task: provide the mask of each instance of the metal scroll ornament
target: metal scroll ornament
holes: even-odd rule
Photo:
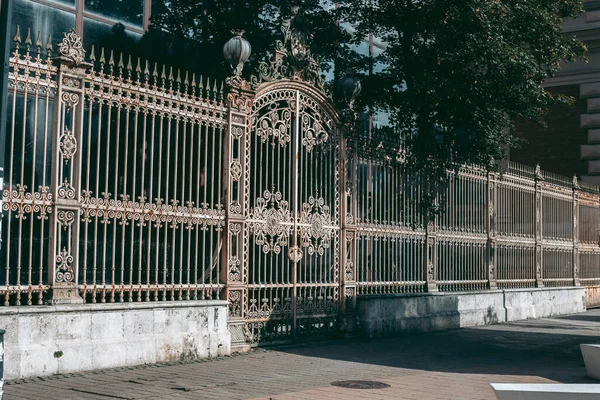
[[[264,253],[268,253],[272,252],[279,255],[281,248],[288,245],[290,235],[292,228],[292,220],[288,202],[283,200],[282,192],[275,192],[273,188],[272,191],[265,190],[263,196],[256,199],[255,206],[251,213],[250,227],[253,232],[255,243],[261,246]]]
[[[69,59],[76,65],[82,64],[85,60],[85,51],[82,45],[81,38],[77,35],[73,29],[68,33],[63,33],[63,38],[61,42],[58,46],[58,53],[63,57]]]
[[[312,255],[316,253],[320,255],[324,254],[325,250],[329,249],[333,230],[333,226],[329,207],[325,203],[324,198],[310,196],[307,203],[303,203],[300,215],[300,237],[302,246],[307,249],[308,254]]]
[[[294,23],[299,11],[299,7],[292,7],[292,17],[283,21],[281,29],[284,39],[275,41],[275,49],[269,60],[260,62],[258,68],[257,74],[252,76],[250,80],[250,85],[254,88],[264,82],[271,82],[283,79],[288,79],[306,82],[323,91],[324,83],[324,79],[319,72],[319,64],[313,57],[307,44],[306,35],[302,32],[294,27]]]

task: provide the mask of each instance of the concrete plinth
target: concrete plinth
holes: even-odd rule
[[[357,298],[357,309],[363,336],[370,338],[384,337],[407,332],[424,332],[474,326],[576,313],[585,311],[585,289],[581,287],[569,287],[565,288],[541,288],[454,293],[430,293],[388,296],[365,296]]]
[[[227,303],[223,301],[182,301],[180,302],[38,306],[0,309],[0,327],[6,329],[4,375],[6,379],[11,379],[144,364],[168,361],[190,360],[230,354],[230,338],[227,326]]]

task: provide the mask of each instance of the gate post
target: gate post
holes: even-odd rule
[[[221,255],[223,267],[221,281],[224,285],[224,299],[228,301],[228,326],[231,336],[231,348],[246,346],[249,338],[244,319],[247,300],[247,270],[248,240],[244,226],[249,194],[248,190],[249,174],[248,166],[249,154],[249,137],[251,125],[251,112],[254,94],[250,89],[247,81],[241,77],[242,68],[250,53],[250,45],[242,36],[243,32],[236,32],[234,37],[225,44],[224,55],[231,64],[233,75],[226,80],[227,94],[227,127],[224,139],[223,188],[223,202],[225,209],[225,228],[222,233],[223,246]]]
[[[425,283],[425,292],[436,292],[439,290],[437,284],[437,274],[438,270],[437,259],[437,234],[438,220],[437,216],[431,214],[430,210],[427,210],[424,217],[425,227],[425,235],[423,261],[423,276]],[[430,181],[427,181],[426,186],[427,193],[431,193]],[[437,201],[437,188],[436,193],[434,201]]]
[[[356,191],[357,181],[357,154],[353,151],[349,156],[347,140],[342,133],[340,159],[340,218],[342,222],[340,269],[340,298],[340,308],[341,320],[340,329],[342,334],[350,336],[358,329],[358,321],[356,310],[357,286],[356,281],[356,265],[357,247],[355,217],[357,213]]]
[[[580,280],[579,257],[579,232],[578,228],[579,222],[579,213],[578,190],[580,189],[576,175],[574,175],[573,180],[573,227],[572,225],[573,233],[573,257],[572,261],[573,265],[573,286],[580,286]]]
[[[487,219],[486,223],[487,239],[487,246],[486,250],[488,265],[488,289],[497,289],[496,274],[495,268],[496,264],[496,226],[495,222],[496,214],[497,190],[497,175],[493,173],[488,172],[487,177]]]
[[[49,242],[49,281],[52,286],[51,304],[64,303],[79,303],[84,302],[77,290],[79,258],[79,232],[81,184],[81,165],[82,153],[79,147],[82,143],[83,131],[84,95],[86,71],[91,65],[85,62],[81,40],[72,29],[70,33],[66,33],[58,47],[58,57],[54,60],[57,66],[54,118],[52,137],[52,193],[55,205],[54,211],[51,215]]]
[[[537,164],[535,170],[535,214],[534,228],[535,234],[535,257],[536,279],[536,287],[543,287],[543,258],[542,235],[542,206],[543,202],[542,197],[542,188],[541,183],[543,178],[539,164]]]

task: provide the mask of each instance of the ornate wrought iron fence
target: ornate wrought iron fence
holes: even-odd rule
[[[490,173],[472,166],[449,172],[449,185],[437,198],[444,211],[439,217],[421,218],[420,212],[426,185],[419,173],[402,167],[402,148],[386,160],[374,155],[376,148],[388,144],[371,138],[362,143],[344,140],[344,127],[314,74],[292,70],[293,77],[281,75],[281,62],[286,50],[280,46],[273,60],[249,83],[237,76],[227,90],[214,81],[97,48],[84,56],[80,39],[68,33],[55,53],[50,41],[17,32],[10,67],[8,135],[2,209],[0,290],[7,305],[65,301],[106,302],[225,298],[229,301],[234,340],[285,339],[299,330],[310,333],[335,330],[339,314],[353,309],[357,295],[600,284],[600,199],[596,188],[511,162],[505,174]]]

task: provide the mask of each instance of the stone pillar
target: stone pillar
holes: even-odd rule
[[[55,98],[54,121],[52,136],[52,193],[55,205],[51,218],[49,261],[49,281],[52,286],[52,294],[51,303],[79,303],[83,301],[77,290],[79,257],[79,231],[81,188],[81,148],[83,129],[84,95],[86,71],[91,65],[85,62],[81,39],[72,31],[64,36],[58,47],[58,57],[54,59],[57,69],[56,82],[57,86]]]

